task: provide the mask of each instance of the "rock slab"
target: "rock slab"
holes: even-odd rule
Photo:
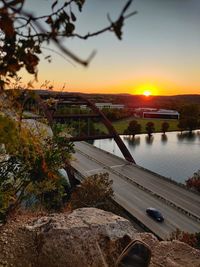
[[[71,213],[60,213],[42,216],[37,216],[37,218],[30,218],[24,221],[19,218],[16,222],[13,222],[0,228],[0,267],[47,267],[114,267],[119,255],[129,242],[134,239],[140,239],[147,243],[152,251],[152,255],[150,267],[200,267],[200,251],[193,248],[184,243],[177,241],[164,241],[160,242],[155,236],[149,233],[137,233],[135,229],[129,221],[121,217],[105,211],[93,208],[84,208],[75,210]]]

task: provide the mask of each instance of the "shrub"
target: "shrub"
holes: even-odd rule
[[[174,232],[172,232],[170,236],[170,240],[178,240],[187,244],[195,248],[200,248],[200,244],[199,239],[200,241],[199,235],[200,237],[200,233],[195,233],[195,234],[182,231],[181,230],[177,228]]]
[[[198,192],[200,192],[200,170],[198,170],[198,171],[194,173],[192,177],[188,178],[186,181],[186,186],[189,188],[191,188],[197,191]]]
[[[3,221],[9,213],[23,202],[33,198],[33,192],[34,194],[34,200],[47,208],[60,208],[66,196],[67,188],[66,184],[60,176],[59,169],[65,167],[65,161],[69,161],[69,160],[73,151],[73,144],[67,141],[62,137],[59,134],[62,130],[60,126],[55,126],[53,138],[45,136],[43,132],[37,134],[30,127],[22,125],[15,114],[7,116],[3,112],[0,116],[0,145],[1,143],[0,155],[0,220]]]
[[[113,183],[109,178],[109,174],[107,173],[103,173],[99,174],[96,174],[88,177],[84,179],[80,185],[77,188],[72,195],[70,205],[73,209],[85,207],[93,207],[106,209],[107,206],[108,208],[108,203],[111,198],[113,195],[112,183]]]

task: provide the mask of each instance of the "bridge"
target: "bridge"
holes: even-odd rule
[[[108,134],[99,135],[89,134],[89,127],[86,135],[69,137],[67,141],[76,141],[75,146],[75,159],[72,163],[73,168],[79,173],[81,177],[86,177],[93,174],[105,172],[109,172],[109,177],[113,180],[114,200],[127,211],[146,228],[162,239],[165,240],[169,238],[171,232],[178,228],[183,231],[191,233],[200,232],[200,196],[169,180],[136,165],[134,159],[109,121],[105,116],[91,101],[80,95],[65,93],[56,93],[50,94],[48,92],[35,96],[33,106],[38,105],[39,114],[45,115],[51,125],[58,122],[63,123],[71,119],[75,120],[96,118],[99,117],[108,130]],[[114,138],[122,153],[125,159],[120,158],[86,143],[79,141],[86,140],[104,139],[102,138]],[[87,114],[57,114],[55,105],[52,107],[45,103],[50,97],[54,99],[57,106],[61,104],[70,108],[82,104],[86,105],[93,111]],[[164,223],[157,223],[147,216],[145,211],[147,207],[154,207],[160,210],[165,218]],[[24,101],[24,106],[29,104],[31,107],[33,99],[25,92],[22,98]],[[68,169],[68,175],[71,176],[71,171]]]
[[[123,159],[102,150],[84,142],[77,142],[75,145],[75,158],[72,163],[73,167],[85,177],[96,173],[109,172],[109,178],[113,180],[114,200],[140,222],[148,229],[161,239],[165,240],[169,238],[171,232],[177,229],[191,233],[200,232],[200,196],[167,179],[140,167]],[[154,207],[160,210],[165,217],[165,221],[161,223],[156,222],[147,216],[145,211],[147,207]]]

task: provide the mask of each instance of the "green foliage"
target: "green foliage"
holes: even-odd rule
[[[133,119],[131,116],[130,118],[117,121],[116,121],[112,123],[115,128],[119,134],[124,134],[124,132],[127,128],[129,124]],[[146,133],[146,124],[149,120],[148,119],[138,118],[134,118],[141,126],[141,133]],[[163,123],[163,120],[159,119],[153,119],[155,120],[151,120],[154,124],[155,128],[155,132],[160,132],[162,123]],[[168,120],[167,122],[169,123],[170,127],[169,126],[169,131],[176,131],[178,130],[177,123],[178,125],[178,121],[176,120]],[[101,131],[102,132],[106,132],[105,126],[100,123],[96,123],[95,127]]]
[[[167,122],[163,122],[161,127],[161,131],[165,134],[166,130],[167,132],[169,128],[169,123]]]
[[[192,177],[188,178],[186,181],[186,186],[189,188],[191,188],[195,190],[200,193],[200,170],[198,170],[198,171],[194,173]]]
[[[65,200],[69,198],[70,190],[69,186],[66,180],[58,175],[56,179],[52,179],[46,178],[41,181],[37,181],[33,183],[30,183],[28,187],[27,188],[25,197],[26,203],[30,204],[33,207],[42,207],[48,210],[60,210],[63,206],[65,202]],[[31,199],[33,200],[31,203]]]
[[[181,132],[187,129],[187,127],[186,120],[183,118],[182,118],[179,120],[178,127],[181,131]]]
[[[14,194],[12,186],[8,183],[2,184],[2,180],[1,182],[0,187],[0,222],[4,222],[6,220],[6,216],[9,208],[12,202],[13,203],[15,200],[15,194]]]
[[[45,135],[42,131],[39,133],[34,132],[31,128],[16,119],[15,114],[13,114],[13,120],[10,116],[2,115],[0,117],[0,145],[1,143],[0,155],[0,219],[4,219],[7,214],[24,200],[28,201],[34,194],[35,202],[46,207],[55,209],[60,207],[66,197],[66,192],[69,191],[67,184],[60,175],[59,170],[60,169],[65,167],[65,163],[69,160],[73,151],[73,144],[66,141],[66,140],[62,135],[62,126],[57,125],[53,128],[54,134],[52,138]]]
[[[181,131],[186,130],[188,130],[190,134],[191,134],[193,130],[197,129],[197,128],[199,124],[199,107],[198,105],[190,104],[191,105],[186,105],[182,107],[181,111],[181,115],[178,126],[181,130]]]
[[[98,129],[96,129],[95,124],[91,119],[85,120],[81,119],[80,121],[78,120],[72,120],[70,123],[66,124],[71,130],[72,135],[75,136],[79,135],[86,136],[100,133]]]
[[[132,115],[132,111],[131,111],[128,109],[119,109],[113,108],[115,109],[107,108],[103,108],[102,111],[106,116],[109,120],[114,121],[129,117]]]
[[[146,127],[146,131],[149,136],[151,136],[154,131],[155,131],[155,127],[153,122],[147,122]]]
[[[188,129],[191,134],[193,130],[197,129],[198,125],[198,118],[193,117],[189,117],[188,119],[187,117],[186,124]]]
[[[136,120],[132,120],[129,124],[128,128],[124,131],[124,134],[135,136],[136,134],[140,134],[141,132],[141,126]]]
[[[95,207],[102,208],[106,209],[107,206],[109,201],[113,195],[112,183],[113,183],[109,178],[109,177],[108,173],[102,173],[100,174],[96,174],[88,177],[84,179],[80,185],[72,195],[71,201],[70,204],[73,209],[84,207]]]
[[[199,113],[199,106],[194,104],[187,104],[189,105],[185,105],[182,107],[180,113],[181,111],[181,116],[184,117],[189,117],[193,116],[194,117],[198,117]]]

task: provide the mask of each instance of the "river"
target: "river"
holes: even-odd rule
[[[137,135],[133,138],[129,136],[121,136],[121,137],[132,155],[138,165],[148,169],[164,176],[172,179],[180,183],[185,183],[186,179],[193,175],[193,173],[200,169],[200,130],[196,130],[192,136],[190,136],[186,133],[180,134],[180,132],[170,132],[165,135],[161,133],[156,133],[149,139],[146,134]],[[98,140],[94,141],[93,145],[97,147],[105,150],[118,156],[123,157],[117,145],[113,139],[107,139],[103,140]]]

